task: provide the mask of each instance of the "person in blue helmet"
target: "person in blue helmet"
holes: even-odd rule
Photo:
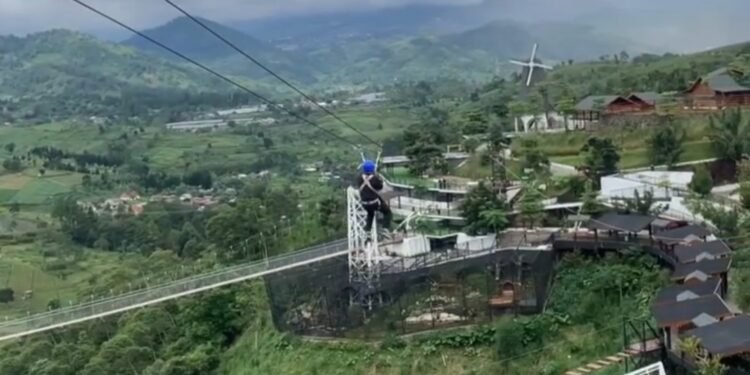
[[[370,160],[365,160],[362,166],[362,174],[358,177],[357,182],[359,189],[361,203],[367,214],[365,231],[370,232],[376,211],[380,211],[383,215],[383,222],[382,227],[386,234],[390,226],[392,213],[387,203],[382,198],[379,193],[383,188],[383,180],[376,174],[376,164]]]

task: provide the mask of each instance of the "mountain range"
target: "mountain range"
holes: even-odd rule
[[[715,17],[704,16],[696,18],[696,9],[706,9],[698,0],[684,0],[690,7],[669,9],[675,2],[652,4],[649,9],[660,9],[664,13],[645,12],[646,0],[636,0],[624,4],[610,0],[580,0],[575,7],[546,8],[551,0],[496,0],[470,5],[416,5],[370,11],[289,16],[225,24],[204,19],[205,23],[277,72],[311,90],[447,77],[481,81],[497,74],[504,75],[518,71],[517,67],[506,63],[508,59],[526,59],[534,43],[540,43],[538,58],[550,64],[570,60],[593,60],[625,50],[632,56],[645,52],[665,52],[659,44],[690,24],[711,25]],[[21,97],[38,98],[86,94],[95,97],[107,97],[120,92],[146,90],[228,92],[229,88],[223,83],[173,57],[139,37],[131,37],[119,42],[107,42],[77,32],[54,30],[21,37],[0,37],[0,97]],[[150,36],[224,73],[251,84],[253,88],[269,93],[280,88],[267,74],[187,18],[181,17],[144,31]],[[692,30],[688,35],[706,35],[701,43],[711,44],[721,30],[742,30],[742,23],[729,23],[723,27],[709,28],[702,32]],[[732,13],[733,6],[744,9],[738,0],[726,0],[714,6],[718,14]],[[730,14],[728,20],[738,17]]]
[[[366,37],[348,32],[350,24],[342,24],[340,30],[322,20],[316,25],[329,36],[307,44],[308,38],[315,38],[314,23],[289,29],[287,34],[278,33],[276,39],[267,39],[275,28],[269,27],[262,35],[266,38],[257,38],[238,29],[207,20],[201,20],[274,70],[297,81],[309,84],[383,83],[395,80],[414,80],[450,76],[472,79],[488,78],[499,69],[503,74],[515,69],[505,64],[497,64],[511,58],[527,58],[535,41],[545,41],[538,56],[549,61],[589,59],[621,51],[644,52],[645,48],[625,38],[600,32],[591,27],[560,23],[530,25],[509,21],[493,21],[479,27],[452,33],[419,33],[418,28],[431,29],[424,15],[423,23],[416,23],[409,29],[394,26],[405,22],[391,20],[391,29],[385,25],[380,28],[381,34],[370,34]],[[268,75],[184,16],[143,32],[192,57],[198,58],[227,73],[257,79]],[[164,52],[136,35],[122,43],[140,50],[166,56]],[[359,25],[360,29],[367,29],[368,25]],[[294,36],[304,32],[306,37]]]

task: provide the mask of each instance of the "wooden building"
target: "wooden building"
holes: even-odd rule
[[[689,296],[685,295],[686,299],[673,302],[666,302],[654,304],[651,309],[658,327],[661,331],[663,341],[667,348],[674,350],[678,348],[678,341],[681,334],[692,329],[733,317],[734,313],[722,298],[715,294],[710,294],[703,296]]]
[[[657,103],[661,100],[661,94],[654,92],[635,92],[630,94],[627,98],[630,101],[636,104],[640,107],[640,111],[644,112],[655,111]]]
[[[727,365],[735,371],[726,372],[729,374],[740,373],[746,373],[750,368],[750,322],[750,316],[746,315],[740,315],[733,318],[726,319],[690,330],[681,335],[683,339],[687,337],[692,337],[698,340],[700,350],[707,356],[719,358],[723,364]]]
[[[639,93],[633,93],[628,96],[611,95],[589,96],[580,101],[575,107],[575,112],[574,119],[582,121],[595,121],[608,116],[612,116],[648,113],[654,111],[657,102],[660,97],[658,93],[650,92],[641,92]]]
[[[722,68],[696,80],[685,93],[686,106],[692,109],[713,110],[726,108],[726,107],[750,105],[750,88],[744,86],[739,83],[735,79],[726,68]]]

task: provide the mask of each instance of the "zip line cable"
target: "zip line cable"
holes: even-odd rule
[[[259,67],[274,77],[293,90],[320,109],[358,134],[371,143],[379,148],[383,146],[368,136],[324,106],[320,104],[313,98],[265,65],[209,26],[207,24],[191,14],[171,0],[163,0],[168,4],[177,10],[230,47],[239,53]]]
[[[322,126],[303,117],[292,111],[280,106],[269,99],[232,79],[181,53],[122,22],[86,3],[81,0],[71,0],[79,5],[116,24],[121,27],[130,31],[165,50],[202,69],[207,72],[232,85],[246,92],[265,103],[294,117],[316,128],[341,141],[353,146],[355,149],[360,150],[361,146],[339,135],[328,129],[323,128]]]

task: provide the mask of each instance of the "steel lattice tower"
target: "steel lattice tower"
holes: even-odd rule
[[[374,220],[369,242],[368,235],[364,229],[366,222],[366,212],[361,204],[358,190],[350,187],[347,192],[348,240],[349,281],[353,289],[350,301],[352,305],[357,304],[368,310],[372,310],[381,300],[379,291],[381,255],[377,235],[377,220]]]

